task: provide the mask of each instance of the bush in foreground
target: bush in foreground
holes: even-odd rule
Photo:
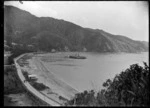
[[[144,67],[137,65],[139,64],[134,64],[130,66],[131,67],[122,72],[118,75],[117,74],[113,80],[108,79],[107,81],[103,83],[103,85],[105,89],[103,89],[96,94],[96,96],[95,97],[95,93],[93,90],[89,91],[84,91],[83,93],[79,93],[71,100],[66,103],[66,105],[76,105],[95,106],[148,106],[150,102],[149,101],[150,92],[149,87],[149,67],[144,61]]]

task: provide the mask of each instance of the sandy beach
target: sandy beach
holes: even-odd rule
[[[29,65],[22,67],[22,69],[27,71],[30,74],[35,74],[38,78],[37,82],[42,83],[50,88],[51,89],[48,89],[41,91],[40,92],[50,98],[51,98],[60,103],[63,104],[64,102],[61,98],[60,100],[60,96],[65,98],[66,99],[70,99],[77,93],[79,92],[76,90],[60,78],[55,75],[52,71],[50,73],[46,67],[43,62],[45,61],[41,60],[43,56],[46,56],[47,54],[46,55],[44,54],[37,54],[39,55],[34,55],[33,54],[32,59],[28,59]],[[47,57],[50,57],[51,56],[51,60],[62,60],[64,59],[64,55],[59,54],[55,54],[51,53],[53,54],[49,54],[47,55],[51,55]],[[49,62],[51,62],[50,60]]]

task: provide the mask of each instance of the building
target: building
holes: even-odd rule
[[[4,65],[8,65],[8,59],[11,54],[10,52],[4,52]]]
[[[4,50],[7,51],[11,49],[8,45],[4,44]]]
[[[53,53],[57,51],[54,49],[51,50],[52,54]]]
[[[30,74],[32,75],[28,75],[29,79],[32,80],[37,80],[38,79],[36,75]]]
[[[64,48],[65,51],[69,51],[69,49],[66,45]]]
[[[83,50],[85,52],[88,50],[84,47]]]

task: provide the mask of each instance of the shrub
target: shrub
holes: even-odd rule
[[[96,99],[94,90],[90,90],[92,91],[85,91],[82,93],[77,93],[73,99],[69,101],[68,101],[66,105],[73,105],[86,106],[95,106],[96,104]]]
[[[113,81],[108,81],[108,80],[104,83],[107,83],[105,96],[107,99],[108,104],[112,105],[113,103],[115,106],[117,102],[117,105],[134,106],[148,106],[149,102],[149,94],[150,96],[149,87],[149,68],[145,62],[144,63],[144,68],[138,65],[139,64],[134,64],[130,66],[131,67],[127,69],[123,72],[122,72],[113,79]]]
[[[44,85],[43,83],[31,82],[30,84],[36,89],[40,91],[47,89],[49,89],[49,87]]]
[[[61,96],[59,96],[59,99],[65,101],[67,101],[67,99]]]
[[[103,83],[103,85],[105,89],[100,90],[97,94],[95,98],[94,94],[95,93],[92,89],[90,92],[85,91],[81,93],[76,94],[76,96],[72,99],[67,102],[66,105],[84,105],[103,106],[148,106],[149,104],[149,97],[150,93],[149,86],[149,67],[144,61],[144,67],[139,66],[138,64],[134,64],[130,66],[131,67],[122,72],[118,75],[117,74],[113,80],[108,79],[107,81]]]

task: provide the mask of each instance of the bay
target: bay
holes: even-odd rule
[[[53,54],[53,56],[49,56],[52,54],[47,54],[46,57],[47,55],[46,59],[49,60],[50,58],[50,61],[44,62],[44,64],[47,68],[48,70],[52,72],[58,77],[69,84],[70,85],[80,91],[95,89],[93,90],[99,90],[103,88],[102,85],[107,79],[112,79],[116,76],[115,75],[120,73],[130,67],[130,65],[138,63],[139,65],[143,66],[143,61],[148,63],[149,64],[148,58],[149,53],[148,52],[136,53],[100,53],[84,52],[80,52],[79,54],[87,57],[87,59],[74,59],[64,58],[65,56],[70,55],[77,54],[74,52],[64,52],[56,54],[58,53]]]

